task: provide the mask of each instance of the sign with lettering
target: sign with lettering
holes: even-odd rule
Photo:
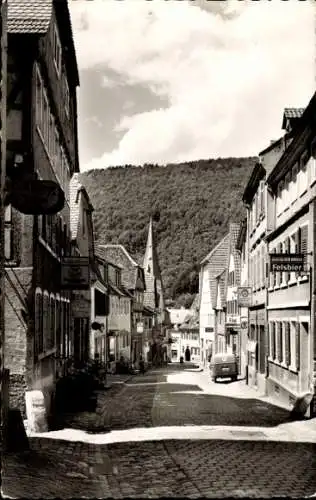
[[[252,296],[252,289],[253,288],[244,286],[245,287],[238,287],[237,290],[237,297],[238,307],[247,307],[251,306]]]
[[[277,253],[269,254],[270,260],[270,272],[300,272],[304,270],[304,254],[293,254]]]
[[[90,285],[90,280],[89,257],[64,257],[61,267],[61,285],[62,289],[79,290],[85,290],[89,289]]]

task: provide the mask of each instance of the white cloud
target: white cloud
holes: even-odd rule
[[[78,0],[71,3],[71,8],[79,66],[82,70],[96,68],[117,72],[124,83],[147,85],[153,91],[168,98],[168,108],[153,110],[123,117],[118,129],[125,131],[116,149],[92,160],[85,168],[95,168],[128,163],[132,163],[182,161],[208,157],[256,154],[274,138],[279,136],[282,111],[285,106],[305,106],[314,91],[315,52],[313,7],[311,2],[234,2],[227,2],[227,9],[231,11],[238,9],[237,15],[228,19],[200,8],[192,8],[188,2],[134,2],[99,0],[88,2]]]

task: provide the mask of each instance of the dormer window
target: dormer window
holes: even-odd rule
[[[57,27],[58,26],[54,25],[53,32],[53,54],[54,62],[57,73],[59,77],[61,73],[61,45],[58,32]]]

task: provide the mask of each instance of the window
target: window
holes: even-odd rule
[[[299,253],[303,254],[304,256],[304,270],[307,271],[308,262],[307,258],[308,252],[308,225],[304,225],[298,229],[297,237],[298,241],[298,247]],[[301,274],[305,274],[304,272]]]
[[[52,295],[50,298],[50,309],[49,307],[50,315],[50,322],[49,329],[47,332],[47,341],[46,346],[47,344],[47,349],[51,349],[54,347],[55,343],[55,299]]]
[[[45,89],[43,87],[43,109],[42,124],[42,128],[41,130],[45,144],[48,149],[49,141],[49,112],[48,99],[47,94]]]
[[[290,196],[291,202],[293,202],[297,199],[298,195],[298,165],[296,164],[292,169],[292,177],[290,191]]]
[[[61,44],[59,38],[58,31],[56,26],[54,26],[53,33],[53,48],[54,58],[54,62],[58,76],[60,75],[61,71]]]
[[[63,83],[64,91],[64,95],[65,111],[68,118],[69,118],[70,105],[70,101],[69,88],[66,76],[64,76],[64,85]]]
[[[282,200],[283,194],[283,184],[284,183],[280,182],[277,189],[276,209],[277,215],[279,215],[282,213],[283,209],[283,198]]]
[[[269,345],[270,349],[269,354],[272,360],[274,360],[276,356],[276,334],[275,336],[276,330],[275,332],[276,328],[275,322],[271,322],[270,325],[270,341]]]
[[[260,214],[262,218],[265,214],[265,192],[264,187],[265,189],[265,183],[263,179],[261,182],[260,180]]]
[[[290,323],[285,321],[284,326],[284,348],[285,346],[284,353],[284,360],[287,367],[291,364],[291,334]]]
[[[61,332],[61,313],[60,300],[56,298],[55,309],[55,340],[55,344],[58,350],[60,350]]]
[[[295,325],[295,356],[296,354],[295,360],[296,370],[299,371],[300,369],[300,324],[297,322]]]
[[[264,326],[260,324],[259,329],[259,372],[261,373],[265,373],[266,366],[265,355],[265,333]]]
[[[278,328],[277,347],[277,360],[281,363],[283,360],[283,327],[282,322],[279,322],[278,324]]]
[[[310,166],[310,183],[313,184],[316,180],[316,143],[313,143],[311,147],[311,156],[309,164]]]
[[[277,283],[277,274],[276,272],[272,272],[271,268],[270,271],[270,285],[271,287],[275,287]],[[271,254],[276,253],[276,248],[275,248],[271,250]]]
[[[304,154],[301,159],[300,163],[299,182],[299,195],[301,195],[307,190],[308,184],[308,176],[307,169],[308,155]]]
[[[43,298],[41,290],[37,290],[35,294],[35,341],[34,350],[36,356],[43,352]]]
[[[265,285],[265,252],[265,248],[266,247],[262,246],[261,251],[261,286],[264,287]]]
[[[43,121],[43,85],[39,70],[37,64],[36,66],[36,91],[35,89],[36,95],[35,99],[36,103],[36,124],[42,131]]]
[[[281,281],[281,277],[282,273],[281,272],[277,272],[275,273],[276,275],[276,286],[279,286]],[[277,252],[275,253],[282,253],[283,247],[282,243],[279,243],[277,246]]]
[[[43,297],[43,351],[45,352],[48,348],[47,342],[50,330],[50,304],[48,292],[44,292]]]
[[[4,242],[5,246],[4,251],[6,260],[12,260],[13,256],[13,238],[12,217],[12,207],[13,206],[9,205],[5,208],[4,219]]]

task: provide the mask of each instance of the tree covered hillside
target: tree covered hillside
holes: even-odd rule
[[[153,216],[155,232],[162,275],[167,298],[174,300],[176,305],[188,305],[197,291],[199,262],[219,241],[227,232],[229,221],[239,222],[244,215],[241,198],[245,186],[255,162],[255,158],[222,158],[162,166],[154,165],[115,167],[99,170],[91,170],[81,175],[81,181],[85,186],[95,209],[94,214],[95,236],[98,243],[121,243],[141,264],[145,248],[150,214]]]

